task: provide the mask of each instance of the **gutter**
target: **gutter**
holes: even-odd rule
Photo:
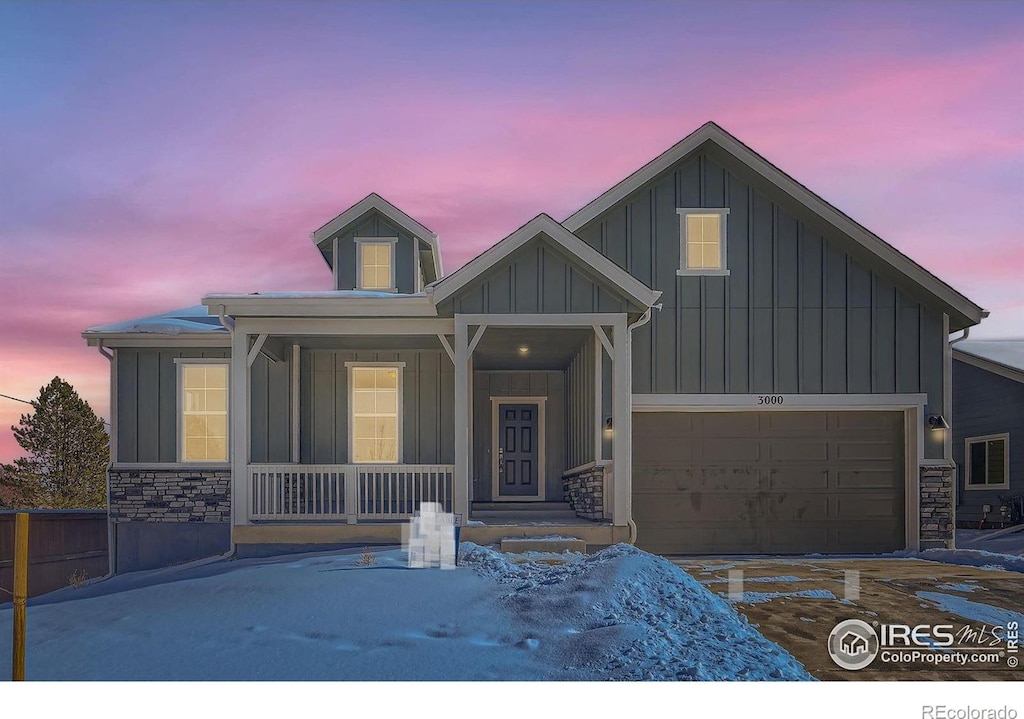
[[[627,376],[632,383],[632,332],[637,328],[649,323],[652,317],[652,309],[656,308],[660,311],[664,305],[660,303],[655,305],[650,306],[636,322],[627,326],[627,336],[628,340],[627,349]],[[628,520],[629,536],[627,540],[629,544],[635,545],[638,531],[632,516],[632,510]],[[630,429],[632,433],[632,410],[630,406]],[[630,394],[632,397],[632,391],[630,388]]]

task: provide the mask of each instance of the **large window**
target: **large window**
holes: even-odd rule
[[[401,463],[401,388],[402,364],[377,365],[349,364],[350,378],[350,461],[354,463]]]
[[[395,291],[394,256],[394,251],[397,240],[387,239],[375,240],[358,240],[358,260],[359,272],[358,285],[359,289],[390,291]]]
[[[965,486],[969,489],[996,489],[1008,487],[1009,467],[1009,434],[1001,434],[970,438],[966,440]]]
[[[677,209],[680,219],[680,268],[677,273],[683,275],[701,274],[724,275],[728,274],[726,263],[726,227],[729,209]]]
[[[225,361],[220,363],[179,361],[178,366],[180,447],[178,452],[182,462],[227,462],[229,458],[228,451],[228,365]]]

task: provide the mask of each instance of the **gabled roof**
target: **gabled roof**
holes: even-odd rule
[[[326,257],[326,248],[321,244],[347,227],[357,222],[370,211],[376,211],[383,215],[393,223],[413,236],[428,244],[431,247],[437,278],[443,275],[440,253],[436,234],[375,192],[361,200],[312,233],[310,237]]]
[[[626,297],[645,309],[653,305],[661,295],[661,292],[653,290],[587,244],[548,215],[542,213],[447,277],[428,286],[425,291],[433,295],[434,303],[440,303],[477,279],[528,242],[543,234],[589,268],[595,274],[617,289]]]
[[[792,197],[811,211],[853,239],[884,262],[892,266],[957,313],[951,317],[951,331],[978,324],[989,313],[963,295],[782,171],[715,123],[708,122],[647,164],[565,219],[562,224],[573,233],[625,199],[631,194],[667,170],[703,144],[710,141],[757,174]]]
[[[953,344],[953,358],[1005,377],[1024,383],[1024,339],[1002,339],[982,340],[967,340]]]

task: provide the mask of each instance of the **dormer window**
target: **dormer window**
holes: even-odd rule
[[[358,289],[396,292],[395,275],[395,248],[398,238],[356,238],[357,248],[358,277],[357,282]]]
[[[726,260],[727,217],[729,212],[727,208],[682,208],[677,210],[680,220],[680,268],[676,274],[683,275],[729,275]]]

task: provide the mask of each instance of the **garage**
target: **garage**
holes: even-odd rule
[[[677,411],[636,412],[633,419],[633,517],[637,525],[637,546],[658,554],[836,553],[885,552],[906,548],[905,513],[904,413],[899,411],[780,411],[738,411],[704,412]]]

